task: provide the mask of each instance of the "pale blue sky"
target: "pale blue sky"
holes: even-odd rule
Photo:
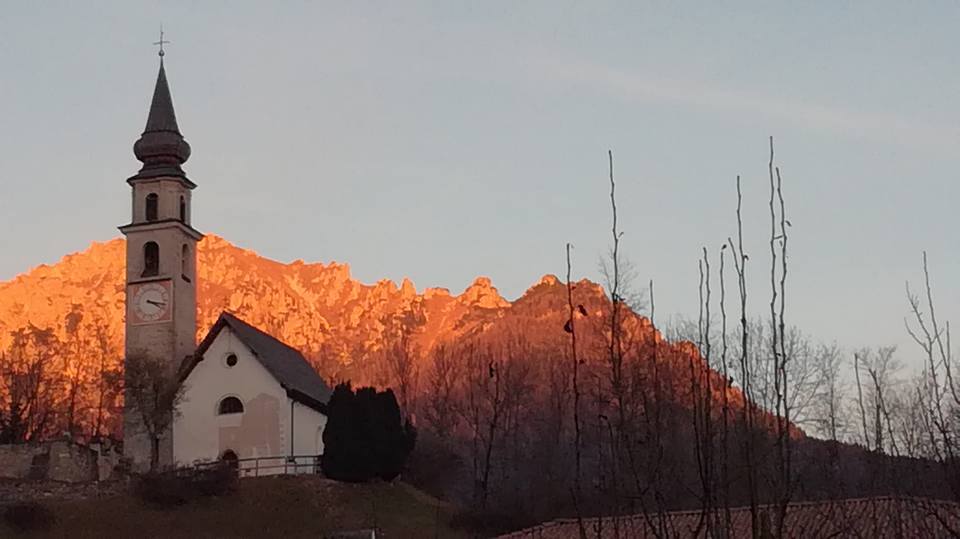
[[[355,2],[9,3],[0,12],[0,280],[114,236],[129,216],[129,192],[124,180],[139,168],[130,148],[143,128],[157,67],[155,41],[162,20],[168,40],[167,70],[181,129],[194,149],[186,170],[195,183],[194,225],[277,260],[346,261],[361,281],[410,276],[418,287],[443,286],[459,293],[477,275],[487,275],[512,300],[545,273],[564,273],[564,242],[573,242],[576,274],[598,279],[597,261],[609,245],[606,149],[615,152],[623,246],[643,281],[656,280],[658,314],[697,314],[697,258],[702,244],[716,249],[734,230],[735,176],[742,173],[753,275],[752,303],[760,309],[768,300],[765,261],[767,136],[775,135],[792,226],[788,321],[845,346],[900,344],[905,362],[916,354],[903,329],[905,279],[920,279],[920,250],[929,251],[942,318],[960,319],[960,245],[956,206],[960,195],[960,70],[958,64],[960,8],[956,2],[792,4],[712,2],[681,10],[672,2],[548,2],[466,3]]]

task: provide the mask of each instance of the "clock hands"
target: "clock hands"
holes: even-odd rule
[[[151,300],[146,300],[146,303],[153,305],[159,308],[164,306],[167,304],[164,302],[159,302]]]

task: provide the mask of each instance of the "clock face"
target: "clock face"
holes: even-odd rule
[[[131,307],[135,323],[149,323],[169,320],[172,306],[171,301],[171,281],[162,281],[131,286]]]

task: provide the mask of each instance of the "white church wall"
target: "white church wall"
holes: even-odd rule
[[[219,459],[227,449],[235,452],[239,458],[283,456],[289,455],[288,435],[290,406],[285,391],[242,342],[234,336],[229,327],[224,327],[204,354],[204,359],[198,363],[185,381],[185,392],[173,430],[175,461],[181,465],[188,465],[198,460],[209,461]],[[245,408],[242,414],[218,415],[218,404],[227,396],[238,397]],[[227,366],[226,359],[231,353],[237,355],[237,363],[234,367]]]
[[[326,424],[326,415],[300,403],[294,403],[293,410],[293,425],[294,451],[295,455],[306,457],[297,459],[297,472],[302,473],[312,472],[309,465],[314,463],[316,459],[309,457],[323,454],[322,431]]]

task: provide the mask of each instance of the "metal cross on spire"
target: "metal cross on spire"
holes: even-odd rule
[[[164,34],[162,25],[161,24],[160,35],[160,41],[152,43],[159,46],[159,53],[158,53],[161,58],[165,55],[163,47],[164,44],[169,44],[170,42],[163,39]]]

